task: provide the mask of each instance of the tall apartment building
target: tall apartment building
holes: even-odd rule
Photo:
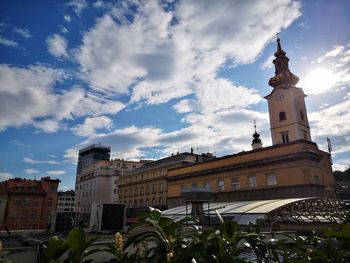
[[[75,211],[80,213],[81,219],[86,223],[90,221],[91,206],[93,202],[106,203],[117,203],[119,198],[118,194],[119,176],[130,173],[133,170],[143,165],[146,161],[128,161],[121,159],[115,159],[110,161],[104,160],[95,163],[81,170],[80,174],[78,174],[76,179],[75,200]]]
[[[105,146],[101,144],[93,144],[80,150],[79,151],[78,160],[77,171],[77,175],[79,175],[83,169],[93,164],[102,160],[109,161],[110,159],[110,155],[111,149],[109,146]]]
[[[1,201],[7,201],[5,205],[1,202],[0,210],[4,212],[2,216],[3,218],[1,228],[6,228],[10,230],[29,229],[43,229],[47,226],[50,212],[52,211],[56,211],[57,207],[57,191],[60,180],[56,179],[52,179],[49,177],[44,177],[39,180],[31,180],[18,178],[10,179],[0,183]]]
[[[74,211],[75,203],[75,192],[72,190],[68,191],[62,191],[58,192],[58,197],[57,212],[72,212]]]

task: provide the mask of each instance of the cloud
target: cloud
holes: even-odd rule
[[[24,157],[23,160],[23,162],[30,164],[59,164],[59,162],[50,160],[35,160],[31,158],[27,157]]]
[[[14,41],[0,36],[0,44],[10,47],[18,47],[19,45],[18,43]]]
[[[265,61],[260,67],[262,68],[260,69],[266,69],[271,68],[273,67],[273,63],[271,62],[276,58],[274,57],[276,56],[272,55],[268,57]]]
[[[82,87],[74,86],[67,90],[57,92],[55,89],[55,84],[68,78],[67,74],[61,70],[40,66],[32,66],[25,68],[14,67],[3,64],[0,67],[0,132],[9,127],[19,127],[23,125],[32,125],[36,128],[44,132],[55,132],[66,127],[62,122],[66,120],[87,116],[99,116],[103,114],[115,114],[126,106],[114,99],[110,99],[105,96],[86,91]]]
[[[25,169],[25,173],[29,175],[35,174],[39,173],[39,171],[35,169],[33,169],[27,168],[29,169]]]
[[[64,15],[64,20],[67,22],[71,22],[71,17],[68,15]]]
[[[67,48],[68,48],[67,40],[63,37],[57,34],[52,34],[54,35],[50,35],[46,40],[47,46],[48,44],[48,49],[49,53],[58,58],[67,58],[68,56]]]
[[[273,35],[293,22],[300,14],[300,3],[292,1],[272,1],[267,5],[260,2],[220,1],[176,2],[172,11],[166,10],[155,1],[146,1],[139,4],[134,14],[130,14],[130,8],[125,8],[126,4],[122,7],[111,8],[110,12],[101,17],[91,29],[84,33],[82,44],[78,50],[76,58],[80,65],[83,78],[88,81],[94,90],[110,94],[131,94],[131,102],[137,103],[156,104],[164,103],[175,98],[180,98],[198,92],[200,86],[205,84],[206,79],[210,76],[211,83],[222,80],[216,76],[219,69],[227,60],[231,60],[236,64],[249,63],[253,61]]]
[[[56,176],[66,174],[66,171],[58,170],[49,170],[51,171],[47,171],[46,174]]]
[[[76,14],[79,16],[80,16],[82,11],[86,8],[88,7],[88,5],[87,1],[83,0],[73,0],[68,3],[67,2],[67,6],[71,6]]]
[[[109,118],[105,116],[101,116],[97,117],[87,117],[84,122],[83,124],[80,124],[73,128],[72,129],[72,130],[75,134],[79,136],[83,136],[87,137],[95,134],[97,129],[98,130],[103,129],[108,129],[112,128],[113,124],[113,121]]]
[[[0,173],[0,181],[6,181],[6,180],[14,178],[15,176],[10,173]]]
[[[28,29],[24,28],[22,28],[14,27],[14,32],[27,39],[32,37],[31,33]]]

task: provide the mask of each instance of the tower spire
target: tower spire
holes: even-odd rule
[[[253,150],[257,149],[262,148],[262,143],[259,137],[261,136],[259,135],[261,134],[257,133],[256,126],[256,120],[254,120],[254,129],[255,131],[252,137],[255,138],[252,141],[252,148]]]
[[[273,62],[275,66],[275,76],[270,79],[268,84],[274,88],[277,88],[282,87],[286,89],[297,84],[299,80],[300,79],[289,70],[289,64],[288,66],[289,59],[286,55],[286,52],[282,49],[280,37],[279,33],[276,34],[277,49],[275,53],[274,54],[275,58]]]

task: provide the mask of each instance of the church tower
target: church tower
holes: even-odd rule
[[[286,143],[302,139],[311,141],[311,137],[310,130],[305,103],[305,95],[302,89],[295,86],[300,79],[289,70],[289,64],[288,66],[289,59],[286,55],[286,52],[282,50],[279,37],[277,37],[277,50],[274,55],[275,59],[273,61],[275,68],[275,75],[270,79],[268,84],[273,88],[272,92],[264,98],[268,100],[269,115],[270,119],[270,126],[273,145],[282,143]]]

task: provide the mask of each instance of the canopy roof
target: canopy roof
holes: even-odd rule
[[[268,223],[277,223],[310,222],[339,222],[344,220],[349,209],[346,204],[340,201],[316,198],[310,197],[312,198],[299,198],[277,199],[270,200],[248,201],[213,203],[203,203],[203,208],[204,216],[211,219],[209,219],[212,224],[219,220],[216,211],[226,220],[235,220],[240,225],[247,225],[251,223],[255,224],[258,219],[263,219]],[[187,205],[166,210],[162,212],[163,215],[178,219],[191,216],[192,205],[189,202]]]

